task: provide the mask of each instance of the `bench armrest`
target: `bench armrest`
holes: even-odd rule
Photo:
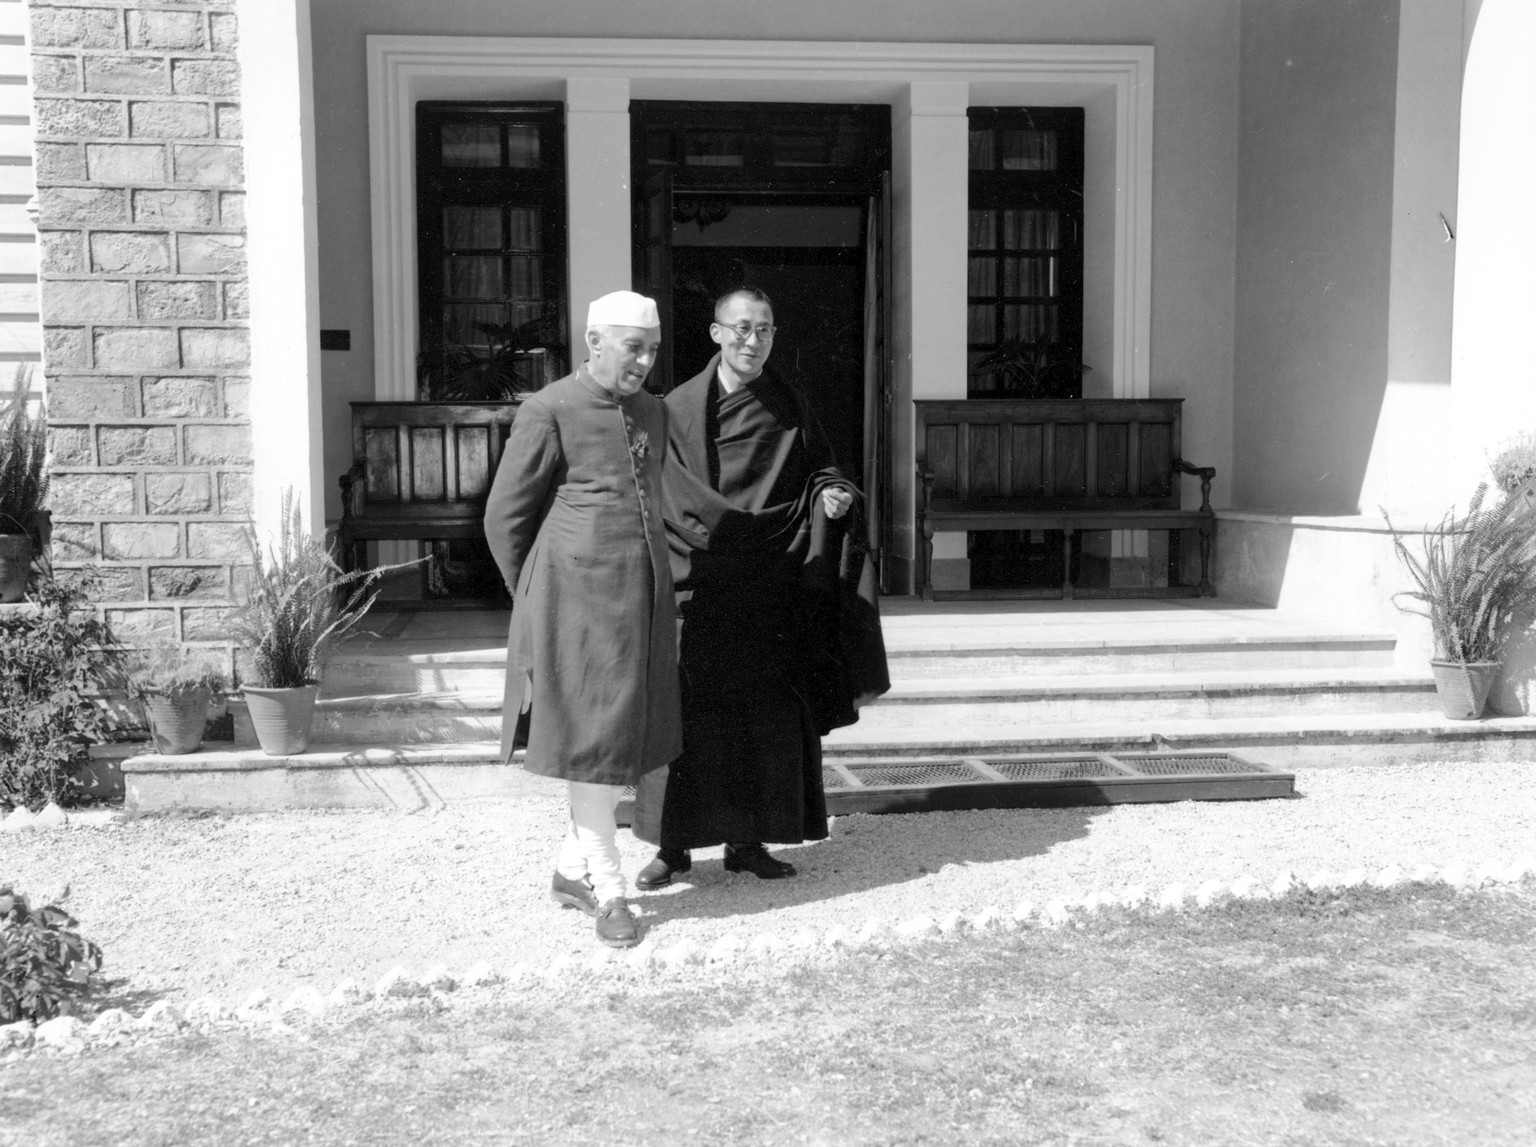
[[[353,464],[349,470],[337,479],[341,491],[342,509],[342,523],[362,513],[361,504],[365,489],[366,465],[362,460]]]
[[[1172,464],[1175,471],[1197,476],[1201,480],[1202,502],[1200,508],[1201,512],[1211,512],[1209,498],[1211,485],[1216,473],[1215,467],[1206,467],[1196,466],[1182,459],[1175,458]]]

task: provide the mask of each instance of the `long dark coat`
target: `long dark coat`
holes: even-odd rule
[[[661,507],[661,474],[667,451],[667,413],[663,401],[643,392],[617,399],[595,382],[583,367],[525,400],[518,411],[488,499],[484,526],[488,543],[513,597],[501,752],[505,760],[526,737],[528,771],[567,780],[622,785],[672,761],[681,751],[675,608]],[[518,717],[531,680],[531,707]]]

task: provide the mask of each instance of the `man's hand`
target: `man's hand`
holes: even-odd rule
[[[825,512],[829,519],[835,520],[845,515],[852,505],[854,498],[853,493],[844,487],[834,486],[823,490],[822,499]]]

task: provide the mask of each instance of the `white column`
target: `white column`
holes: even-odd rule
[[[1464,488],[1451,493],[1463,499],[1475,479],[1486,474],[1486,452],[1514,433],[1536,426],[1536,356],[1532,355],[1531,318],[1536,312],[1536,171],[1536,86],[1536,5],[1529,0],[1484,0],[1472,35],[1462,87],[1451,372],[1453,405],[1462,422]]]
[[[967,388],[967,308],[968,124],[969,85],[964,82],[914,81],[893,109],[893,292],[895,380],[894,395],[896,554],[915,563],[921,539],[914,536],[915,497],[912,399],[966,398]],[[965,532],[950,532],[935,536],[933,583],[939,589],[969,589],[969,569]]]
[[[321,531],[325,522],[321,411],[313,94],[309,0],[262,0],[238,5],[244,138],[251,361],[254,519],[260,536],[270,538],[277,525],[283,488],[292,488],[307,528]]]
[[[585,359],[584,324],[588,302],[604,294],[632,287],[629,83],[627,78],[572,78],[566,82],[566,131],[568,243],[572,366]]]

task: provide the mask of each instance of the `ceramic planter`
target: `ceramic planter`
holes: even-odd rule
[[[1481,716],[1494,681],[1500,667],[1500,662],[1456,663],[1435,659],[1430,663],[1443,713],[1447,718],[1466,720],[1476,719]]]
[[[212,692],[204,686],[171,693],[158,691],[147,692],[143,699],[144,712],[157,752],[167,755],[176,755],[196,752],[201,746]]]
[[[0,533],[0,604],[15,603],[23,600],[27,586],[34,550],[32,538],[26,534]]]
[[[297,755],[307,751],[314,708],[319,685],[309,685],[295,688],[265,688],[244,686],[242,690],[249,715],[261,748],[266,755],[277,756]]]

